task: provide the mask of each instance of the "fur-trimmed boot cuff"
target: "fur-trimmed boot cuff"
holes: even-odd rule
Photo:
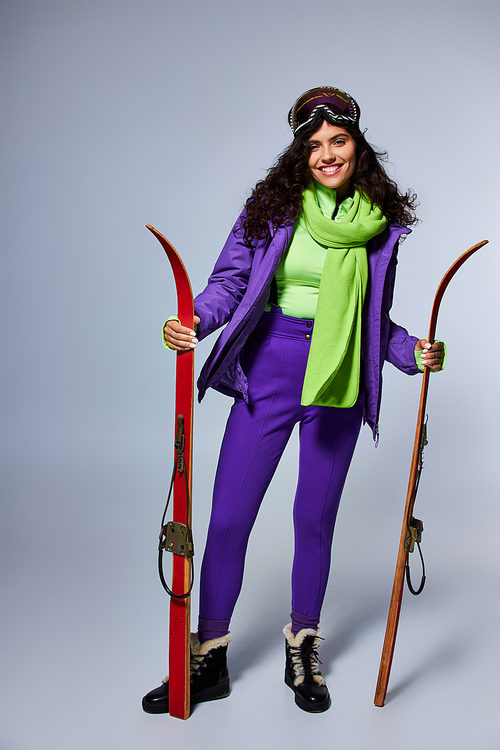
[[[200,644],[198,633],[190,633],[190,644],[191,654],[203,656],[213,649],[217,649],[228,645],[232,641],[232,636],[229,631],[225,636],[218,638],[207,640]]]

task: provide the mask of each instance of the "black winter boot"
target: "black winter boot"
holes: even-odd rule
[[[213,639],[200,644],[197,634],[191,633],[190,638],[190,699],[191,705],[198,703],[227,697],[230,692],[230,685],[227,664],[227,646],[231,639],[230,633],[221,638]],[[169,686],[167,677],[161,686],[151,691],[143,698],[142,705],[144,711],[152,714],[169,713]]]
[[[324,712],[330,707],[331,701],[328,689],[318,667],[319,661],[317,651],[321,637],[321,630],[303,629],[294,637],[290,624],[284,628],[286,653],[285,682],[295,693],[295,703],[303,710],[309,712]]]

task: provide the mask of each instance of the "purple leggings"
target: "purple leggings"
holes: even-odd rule
[[[318,622],[329,573],[332,539],[339,502],[360,429],[362,416],[359,404],[347,409],[316,406],[301,406],[300,399],[314,321],[284,316],[279,309],[263,315],[241,354],[241,362],[249,383],[249,404],[237,399],[231,409],[221,449],[215,483],[211,518],[201,572],[200,597],[200,637],[204,640],[226,633],[241,588],[247,543],[262,500],[295,424],[300,423],[299,473],[293,512],[295,547],[292,575],[292,610],[306,622]]]

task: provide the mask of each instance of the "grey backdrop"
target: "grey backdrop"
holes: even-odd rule
[[[157,0],[5,0],[1,3],[2,325],[3,466],[1,750],[174,747],[211,748],[326,744],[348,749],[393,750],[408,740],[428,749],[497,750],[500,746],[498,711],[498,399],[498,219],[495,208],[498,168],[498,5],[495,0],[418,2],[360,0],[355,4],[285,0],[161,2]],[[167,603],[156,577],[156,538],[171,465],[174,360],[160,344],[160,323],[175,310],[173,281],[163,250],[143,226],[151,222],[173,242],[185,260],[195,291],[200,290],[250,188],[290,140],[286,111],[303,89],[322,84],[340,85],[360,102],[368,139],[390,153],[392,175],[419,193],[421,223],[401,249],[394,319],[425,337],[435,287],[453,259],[484,237],[491,243],[472,258],[453,281],[443,303],[438,330],[450,349],[447,372],[433,377],[429,397],[429,443],[417,514],[424,519],[428,586],[420,599],[405,596],[388,702],[382,710],[372,705],[406,490],[420,381],[386,369],[380,445],[375,451],[367,428],[363,431],[347,485],[336,532],[331,579],[323,616],[323,666],[333,697],[333,709],[318,717],[299,712],[283,682],[283,626],[288,620],[292,504],[297,451],[294,439],[274,480],[251,541],[244,589],[235,613],[230,658],[234,692],[229,700],[199,706],[188,722],[142,714],[139,699],[166,674]],[[194,520],[198,570],[203,547],[215,461],[230,401],[212,392],[195,414]],[[209,352],[209,340],[196,351],[197,368]],[[263,607],[269,612],[265,626],[256,627]]]

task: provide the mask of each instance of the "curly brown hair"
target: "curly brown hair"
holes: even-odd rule
[[[245,242],[250,244],[253,239],[262,239],[270,233],[270,225],[277,228],[297,219],[302,209],[302,195],[311,178],[308,162],[310,153],[309,137],[319,128],[316,122],[312,127],[301,132],[283,152],[269,170],[265,179],[258,182],[245,205],[246,215],[241,225]],[[378,151],[366,141],[364,134],[355,126],[346,124],[342,126],[356,141],[356,168],[352,178],[352,186],[369,197],[373,204],[378,205],[389,221],[408,227],[417,223],[415,209],[418,204],[416,194],[412,191],[401,193],[396,182],[388,176],[382,162],[387,160],[386,152]]]

